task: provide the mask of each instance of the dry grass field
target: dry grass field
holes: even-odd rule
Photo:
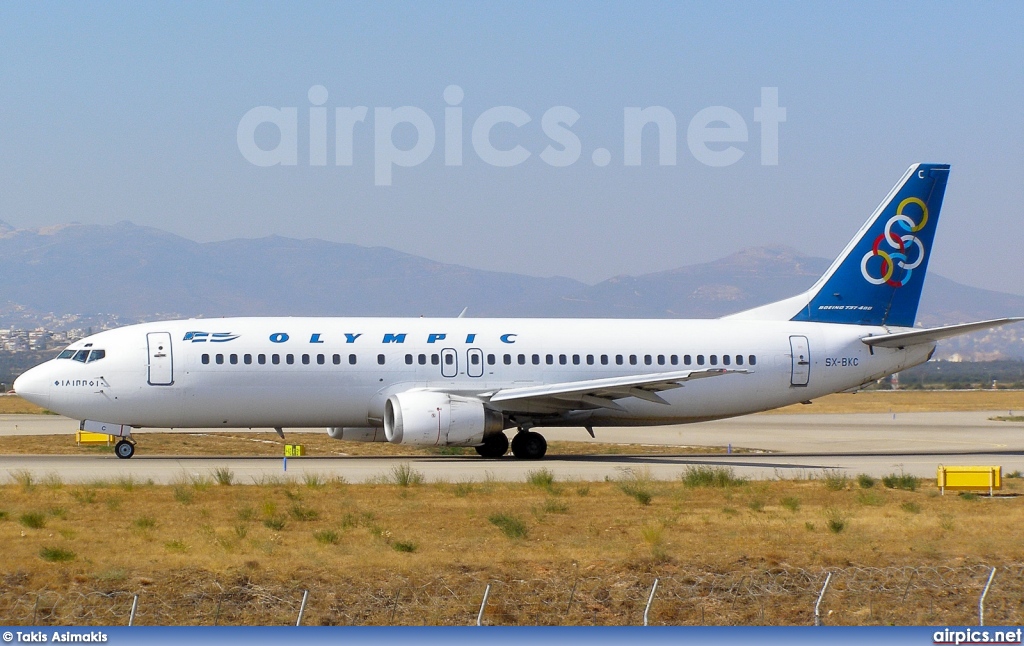
[[[1024,390],[903,390],[899,391],[863,391],[855,393],[838,393],[815,400],[809,405],[797,404],[770,411],[764,414],[806,414],[940,412],[973,411],[1001,411],[1024,410]]]
[[[55,474],[38,482],[23,473],[11,474],[21,483],[0,486],[0,615],[12,623],[125,623],[133,594],[140,594],[139,624],[293,624],[302,590],[310,590],[305,624],[466,624],[473,623],[485,583],[495,584],[485,618],[495,624],[638,624],[653,577],[663,578],[651,622],[675,624],[810,624],[814,600],[826,571],[843,572],[826,606],[829,624],[898,623],[973,623],[981,567],[1024,563],[1022,497],[938,496],[933,483],[903,479],[888,483],[916,489],[904,490],[833,474],[811,481],[740,482],[723,470],[691,468],[674,481],[653,481],[643,472],[626,473],[621,480],[599,483],[559,482],[540,468],[524,483],[476,482],[424,483],[414,468],[399,464],[388,481],[357,486],[309,475],[305,480],[272,479],[257,485],[238,486],[227,469],[161,487],[129,480],[65,486]],[[1020,623],[1021,578],[1003,574],[990,599],[991,622]],[[1007,492],[1024,491],[1020,479],[1007,479]]]

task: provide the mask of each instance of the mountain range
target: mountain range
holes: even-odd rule
[[[99,325],[107,325],[178,316],[305,315],[362,316],[455,316],[466,306],[470,316],[647,317],[669,318],[717,317],[793,295],[809,287],[827,268],[831,260],[808,256],[783,246],[748,248],[718,260],[640,276],[618,276],[593,285],[561,277],[539,278],[446,264],[386,248],[275,236],[200,243],[161,230],[125,222],[112,225],[69,224],[21,231],[0,221],[0,325],[14,327]],[[1024,314],[1023,296],[969,287],[930,272],[924,288],[918,321],[926,326]],[[943,343],[938,356],[958,355],[973,358],[1024,358],[1024,331],[1009,327]]]

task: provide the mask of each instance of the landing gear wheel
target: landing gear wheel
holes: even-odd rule
[[[135,449],[134,443],[123,439],[115,444],[115,453],[119,459],[129,459],[134,455]]]
[[[518,459],[531,460],[538,460],[544,457],[547,447],[546,439],[538,433],[531,431],[518,433],[513,439],[511,443],[512,454]]]
[[[484,443],[480,446],[474,447],[478,454],[486,458],[497,458],[501,457],[508,451],[509,445],[509,441],[507,437],[504,433],[496,433],[485,438]]]

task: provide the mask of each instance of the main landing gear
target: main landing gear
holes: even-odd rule
[[[513,439],[511,443],[511,449],[514,456],[519,459],[530,460],[538,460],[544,457],[547,447],[547,443],[544,437],[536,432],[525,430],[520,430]]]
[[[509,441],[507,437],[503,432],[499,432],[486,437],[483,445],[475,447],[478,454],[486,458],[498,458],[503,456],[508,451],[509,445]]]
[[[505,455],[510,446],[514,457],[525,460],[538,460],[544,457],[547,449],[547,443],[543,435],[521,427],[510,443],[505,433],[496,433],[485,438],[483,444],[474,448],[478,454],[486,458],[499,458]]]
[[[129,459],[134,455],[135,449],[135,442],[128,439],[122,439],[115,444],[115,453],[119,459]]]

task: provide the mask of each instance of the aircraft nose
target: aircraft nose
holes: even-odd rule
[[[28,401],[43,407],[49,406],[51,383],[44,366],[38,366],[27,371],[17,378],[13,385],[15,393]]]

